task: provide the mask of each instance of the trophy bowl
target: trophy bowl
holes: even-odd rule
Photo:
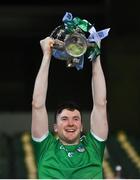
[[[81,56],[86,52],[87,48],[87,41],[86,39],[82,34],[78,33],[75,33],[71,34],[67,35],[67,36],[64,42],[65,44],[65,49],[68,54],[73,57],[79,57]]]

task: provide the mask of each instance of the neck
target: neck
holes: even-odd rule
[[[68,146],[72,145],[76,145],[79,144],[80,140],[79,140],[75,142],[69,142],[63,141],[61,138],[60,141],[63,145],[70,145]]]

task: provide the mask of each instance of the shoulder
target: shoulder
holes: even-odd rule
[[[45,144],[49,144],[56,140],[56,139],[52,132],[47,132],[49,133],[44,134],[42,137],[38,138],[32,136],[32,140],[34,144],[42,145]]]
[[[87,146],[93,148],[94,147],[95,149],[95,147],[99,149],[104,149],[105,147],[106,141],[97,136],[91,131],[92,132],[89,132],[85,134],[81,137],[81,142],[82,142]]]
[[[81,137],[81,140],[83,143],[87,148],[87,150],[88,148],[90,152],[94,152],[94,153],[96,152],[98,154],[102,161],[103,157],[106,144],[106,141],[102,140],[102,139],[95,135],[91,132],[89,132],[87,133]]]
[[[89,132],[88,132],[82,135],[80,139],[81,141],[89,139],[98,141],[99,142],[105,142],[107,141],[103,139],[98,136],[91,131]]]

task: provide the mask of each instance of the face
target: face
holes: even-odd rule
[[[58,136],[61,142],[66,145],[67,144],[78,144],[80,140],[80,134],[82,130],[83,126],[82,128],[81,117],[80,112],[77,110],[72,111],[65,109],[57,116],[57,123],[54,128],[54,129]]]

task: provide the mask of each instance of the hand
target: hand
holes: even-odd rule
[[[52,38],[48,37],[46,37],[46,38],[40,41],[41,48],[43,52],[43,54],[48,53],[46,54],[51,55],[52,51],[52,48],[54,44],[54,40]]]

